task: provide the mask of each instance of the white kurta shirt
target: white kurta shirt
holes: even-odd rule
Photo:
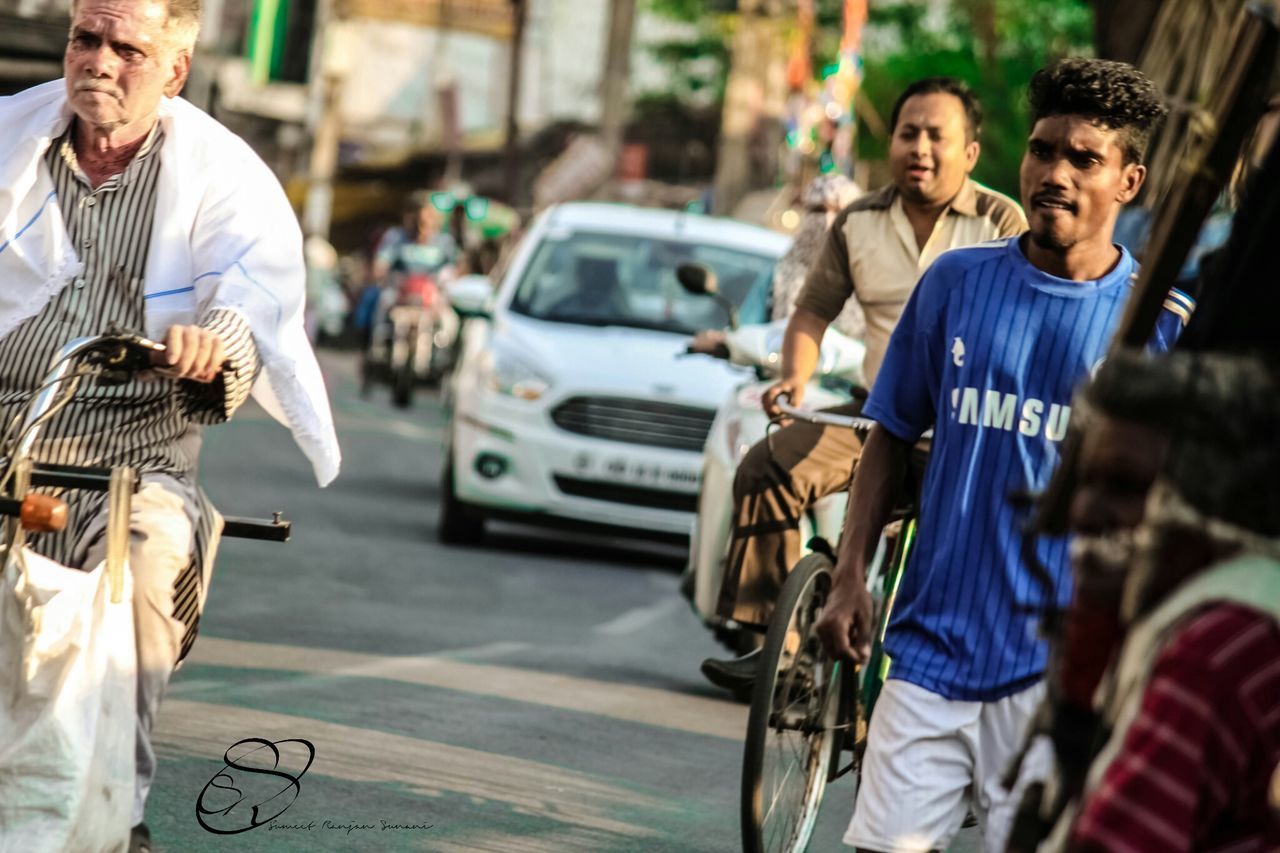
[[[164,98],[158,111],[166,138],[158,184],[155,220],[144,280],[146,334],[161,339],[171,324],[194,324],[215,307],[238,311],[249,323],[264,369],[252,392],[264,408],[290,429],[323,486],[339,472],[340,454],[323,379],[303,326],[305,279],[301,235],[295,215],[276,177],[244,141],[185,100]],[[37,313],[80,272],[81,264],[69,239],[43,153],[66,129],[72,117],[62,79],[0,99],[0,292],[0,338]]]

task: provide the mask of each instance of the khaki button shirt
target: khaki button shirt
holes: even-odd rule
[[[822,250],[795,303],[830,322],[840,315],[849,297],[856,297],[866,317],[866,353],[863,370],[869,388],[880,367],[891,334],[920,275],[945,250],[1019,234],[1028,227],[1018,203],[969,179],[941,216],[923,249],[919,248],[896,187],[891,185],[857,200],[843,210],[832,223]]]

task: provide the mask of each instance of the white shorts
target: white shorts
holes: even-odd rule
[[[917,853],[946,849],[963,822],[967,806],[972,808],[982,827],[985,851],[1003,853],[1025,785],[1035,778],[1044,778],[1049,768],[1037,766],[1049,758],[1043,751],[1032,751],[1012,792],[1005,789],[1002,778],[1022,746],[1032,718],[1044,696],[1044,682],[995,702],[951,701],[911,683],[891,678],[885,683],[873,713],[853,818],[843,840],[846,845],[889,853]]]

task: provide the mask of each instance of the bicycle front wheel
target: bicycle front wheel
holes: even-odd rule
[[[831,586],[832,562],[817,552],[798,561],[784,585],[767,633],[753,693],[745,744],[741,801],[741,822],[745,853],[799,853],[806,849],[818,814],[835,745],[839,695],[834,661],[827,656],[813,628]]]

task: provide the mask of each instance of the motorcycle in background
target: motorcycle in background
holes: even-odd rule
[[[435,273],[393,271],[393,280],[383,291],[379,313],[383,319],[375,322],[362,365],[362,393],[367,395],[374,385],[380,383],[390,386],[393,404],[402,408],[410,407],[417,386],[438,384],[448,366],[446,356],[456,335],[458,322],[442,290],[443,271]]]

